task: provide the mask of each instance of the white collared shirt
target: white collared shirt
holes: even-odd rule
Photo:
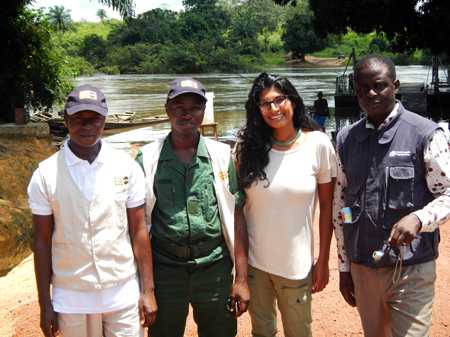
[[[93,200],[96,191],[103,189],[98,178],[112,165],[130,165],[129,187],[127,201],[127,208],[132,208],[145,204],[145,184],[143,172],[137,163],[131,160],[127,163],[120,160],[115,160],[114,152],[106,142],[102,142],[101,149],[95,160],[91,163],[76,156],[71,150],[66,141],[62,150],[69,172],[75,183],[82,193],[89,201]],[[118,285],[107,289],[92,291],[79,291],[52,287],[52,301],[55,312],[63,313],[97,313],[108,312],[121,309],[137,302],[139,298],[139,286],[138,279],[134,278]],[[34,215],[49,215],[53,213],[42,177],[44,175],[58,174],[55,172],[41,172],[39,166],[34,173],[28,187],[29,205]]]

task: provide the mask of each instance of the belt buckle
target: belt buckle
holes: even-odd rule
[[[189,259],[189,258],[191,255],[191,247],[189,246],[181,246],[176,248],[176,253],[177,257],[184,259]]]

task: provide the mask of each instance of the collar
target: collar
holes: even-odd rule
[[[385,128],[390,125],[393,121],[399,114],[400,113],[399,109],[400,103],[397,101],[392,111],[391,112],[381,124],[380,124],[377,129],[367,118],[366,121],[366,128],[370,129],[374,129],[381,130],[384,128]]]
[[[67,139],[64,143],[63,150],[65,159],[68,166],[75,166],[87,161],[80,158],[76,156],[70,148],[68,144],[68,140]],[[102,142],[101,148],[99,153],[94,161],[91,165],[96,164],[103,164],[106,160],[108,156],[107,155],[107,146],[105,142],[104,143],[101,139],[98,141]]]
[[[397,102],[393,110],[383,122],[377,130],[367,119],[367,117],[363,120],[356,127],[357,131],[356,132],[356,139],[358,142],[362,142],[366,140],[370,135],[377,134],[377,139],[379,144],[386,144],[392,141],[400,124],[396,122],[404,110],[403,105],[399,102]]]
[[[159,159],[162,160],[172,160],[177,159],[177,157],[171,143],[170,138],[170,134],[169,134],[164,141],[164,142]],[[209,158],[209,154],[206,145],[204,137],[200,135],[199,140],[197,147],[196,156],[198,157],[202,157]]]

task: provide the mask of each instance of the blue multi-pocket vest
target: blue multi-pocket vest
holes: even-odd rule
[[[366,118],[340,132],[337,139],[337,147],[347,180],[347,186],[344,191],[345,206],[352,209],[353,222],[344,224],[344,248],[351,262],[362,264],[371,267],[389,266],[396,262],[385,258],[381,263],[375,263],[372,258],[372,252],[380,249],[388,238],[393,225],[409,213],[422,208],[432,200],[433,196],[426,186],[426,168],[424,164],[424,146],[439,126],[435,123],[405,109],[400,103],[398,116],[385,128],[378,130],[366,128]],[[401,248],[408,250],[402,255],[404,266],[430,261],[438,257],[439,230],[429,233],[420,233],[409,247]]]

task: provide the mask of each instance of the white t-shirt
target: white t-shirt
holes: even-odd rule
[[[270,150],[269,155],[269,163],[265,169],[268,181],[259,181],[251,185],[246,191],[246,203],[244,209],[249,235],[249,264],[256,268],[285,278],[295,280],[304,279],[308,274],[313,263],[314,254],[313,249],[313,227],[314,211],[317,199],[317,184],[329,183],[336,174],[336,158],[334,149],[328,137],[324,133],[317,131],[302,134],[303,142],[295,149],[286,151]]]
[[[70,149],[66,142],[62,150],[69,171],[75,183],[86,198],[91,201],[96,190],[103,189],[99,184],[103,179],[97,179],[112,165],[126,165],[130,172],[129,179],[129,194],[127,200],[127,209],[145,204],[145,184],[143,172],[137,163],[130,157],[130,161],[123,161],[123,156],[118,158],[115,154],[117,150],[112,149],[106,142],[102,142],[102,147],[96,159],[91,163],[76,156]],[[124,308],[137,302],[139,298],[139,285],[136,277],[121,284],[107,289],[91,291],[79,291],[52,287],[52,301],[55,312],[63,313],[97,313],[108,312]],[[41,176],[54,175],[58,172],[42,172],[40,166],[34,172],[28,187],[29,205],[34,215],[52,215],[52,208]]]

